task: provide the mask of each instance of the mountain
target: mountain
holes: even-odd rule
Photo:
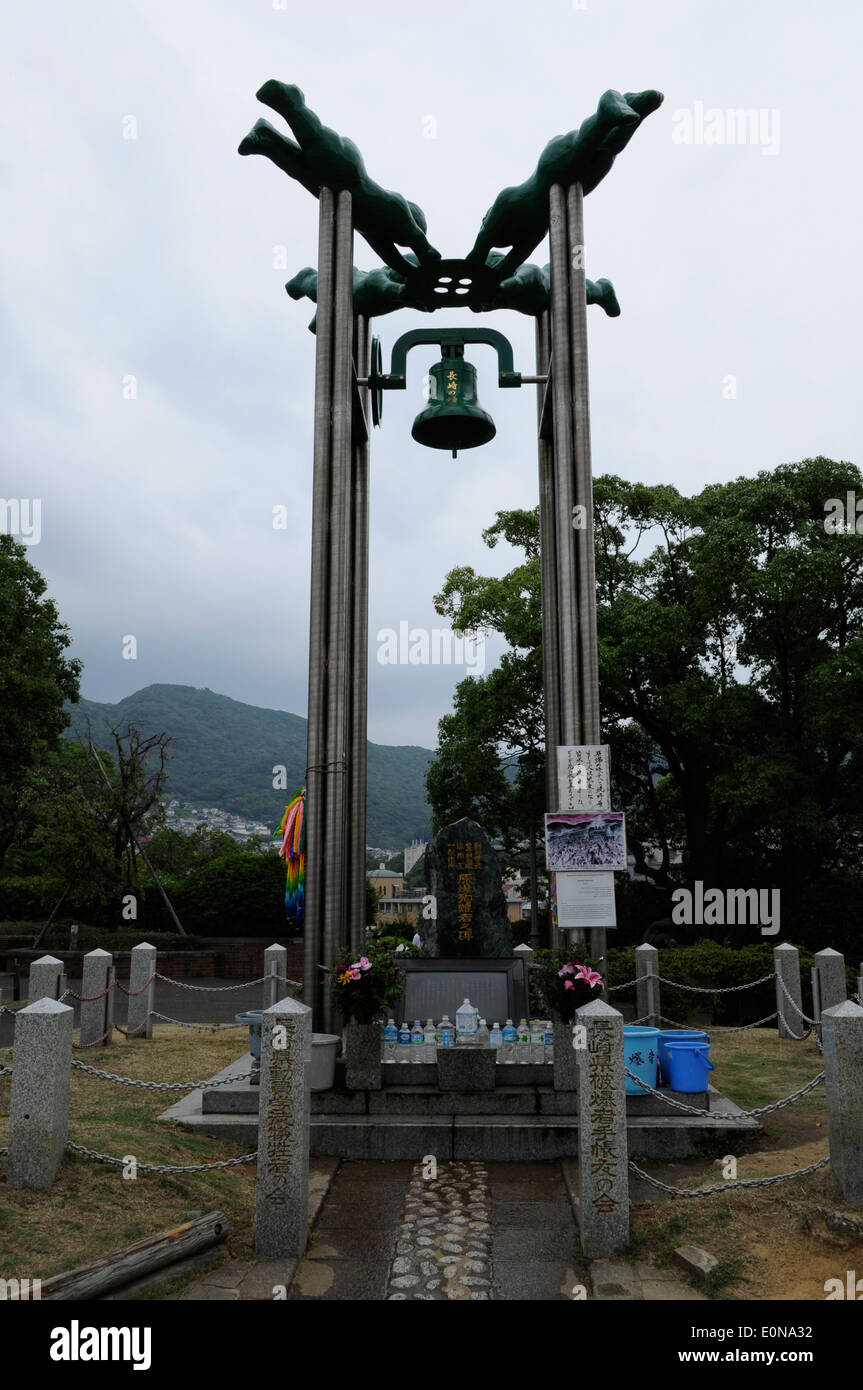
[[[166,794],[199,806],[214,806],[278,826],[289,795],[305,781],[307,719],[290,713],[254,707],[204,689],[175,685],[151,685],[112,705],[83,699],[66,707],[73,721],[67,736],[86,731],[88,719],[95,745],[113,751],[110,728],[132,722],[144,736],[166,732],[172,736]],[[417,838],[428,838],[431,818],[425,795],[424,775],[434,752],[417,746],[387,746],[368,743],[367,843],[397,849]],[[273,790],[273,767],[283,763],[287,770],[287,790]]]

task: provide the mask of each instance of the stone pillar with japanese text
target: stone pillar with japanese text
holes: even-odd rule
[[[305,1252],[308,1229],[308,1190],[312,1009],[288,997],[262,1011],[262,1025],[256,1203],[255,1248],[260,1258],[300,1258]]]
[[[576,1010],[574,1042],[578,1064],[578,1217],[582,1250],[586,1258],[600,1258],[614,1254],[629,1245],[630,1232],[623,1026],[623,1015],[599,999]]]

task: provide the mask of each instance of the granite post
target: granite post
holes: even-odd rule
[[[275,943],[264,950],[264,968],[263,997],[262,1008],[266,1009],[270,1007],[286,994],[287,986],[284,982],[287,977],[287,952],[286,948]]]
[[[259,1109],[255,1244],[257,1255],[263,1259],[303,1257],[308,1240],[308,1190],[312,1009],[287,997],[262,1012],[261,1065]]]
[[[157,948],[146,942],[132,948],[131,955],[127,1028],[129,1037],[152,1039],[152,1021],[151,1014],[153,1009]]]
[[[83,962],[79,1033],[79,1047],[95,1044],[101,1039],[105,1045],[111,1041],[110,1034],[113,1023],[113,1013],[109,1014],[110,992],[106,992],[111,982],[113,953],[97,948],[84,955]]]
[[[50,955],[46,955],[31,963],[28,986],[28,998],[31,1003],[47,998],[57,1000],[62,991],[63,962]]]
[[[830,1163],[846,1201],[855,1205],[863,1205],[863,1008],[848,1000],[822,1011],[822,1038],[826,1094]]]
[[[776,990],[777,1008],[779,1016],[778,1025],[779,1037],[784,1038],[801,1034],[806,1031],[802,1018],[802,995],[799,953],[796,947],[788,943],[782,943],[774,948],[773,956],[776,975]],[[789,1001],[787,994],[793,999],[797,1012]]]
[[[844,1002],[847,998],[844,956],[831,948],[827,948],[814,954],[814,962],[819,972],[821,989],[821,1004],[822,1014],[827,1009]]]
[[[660,1011],[659,954],[656,947],[643,943],[635,949],[636,993],[636,1017],[640,1020],[644,1019],[648,1026],[661,1027]]]
[[[17,1013],[15,1020],[13,1067],[9,1122],[9,1150],[7,1168],[7,1186],[50,1190],[62,1160],[67,1138],[74,1009],[53,999],[44,998],[30,1004]]]
[[[610,1256],[626,1247],[630,1240],[628,1161],[624,1061],[623,1016],[600,999],[576,1010],[575,1022],[585,1028],[584,1046],[576,1050],[579,1075],[578,1102],[578,1178],[579,1192],[578,1215],[582,1252],[589,1259]]]

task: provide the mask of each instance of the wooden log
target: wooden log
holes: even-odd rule
[[[96,1299],[143,1276],[224,1241],[229,1231],[227,1217],[221,1212],[215,1211],[163,1233],[153,1236],[102,1256],[86,1265],[43,1281],[41,1293],[42,1300],[83,1300]]]

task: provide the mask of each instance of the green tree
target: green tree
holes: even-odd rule
[[[863,477],[853,465],[817,458],[706,488],[690,499],[668,486],[649,486],[606,475],[594,481],[602,738],[611,746],[616,801],[628,811],[628,839],[639,867],[667,889],[672,848],[684,850],[686,875],[714,886],[781,886],[791,905],[839,878],[860,880],[863,788],[863,536],[824,528],[829,499],[863,492]],[[502,779],[515,750],[530,755],[529,787],[542,801],[542,719],[540,591],[537,512],[500,513],[484,537],[491,546],[500,535],[523,549],[525,560],[503,578],[480,576],[468,567],[451,571],[438,602],[457,628],[500,631],[511,645],[498,673],[458,685],[453,713],[441,721],[440,747],[427,784],[438,822],[457,813],[516,818]],[[662,850],[659,868],[647,868],[644,855],[651,844]]]
[[[63,655],[70,644],[68,629],[60,622],[55,602],[44,597],[47,582],[26,558],[26,548],[4,533],[0,535],[0,865],[16,836],[23,811],[28,776],[57,741],[70,722],[63,703],[78,700],[81,662]]]

